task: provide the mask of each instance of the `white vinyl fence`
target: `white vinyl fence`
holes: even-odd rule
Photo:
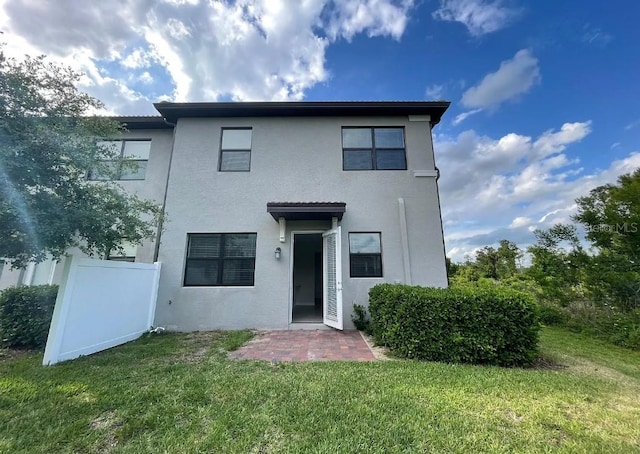
[[[97,352],[136,339],[152,326],[154,317],[160,271],[160,264],[134,263],[79,258],[71,256],[66,259],[62,283],[58,293],[43,360],[43,365],[49,365]]]

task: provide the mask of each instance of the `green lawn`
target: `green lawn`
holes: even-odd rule
[[[40,366],[41,354],[12,358],[0,355],[0,452],[328,452],[617,452],[640,452],[640,354],[560,330],[544,329],[541,338],[543,356],[564,366],[529,370],[398,361],[370,363],[319,363],[275,364],[227,360],[224,352],[244,342],[250,335],[244,332],[185,335],[166,334],[152,336],[93,356],[47,368]]]

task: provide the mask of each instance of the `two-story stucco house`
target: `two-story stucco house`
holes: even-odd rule
[[[123,176],[122,187],[163,204],[169,217],[158,240],[132,249],[129,259],[163,262],[154,325],[182,331],[236,328],[287,329],[325,324],[339,329],[352,327],[351,316],[353,304],[367,305],[369,288],[381,282],[398,282],[428,286],[447,286],[445,255],[431,130],[439,121],[450,103],[440,102],[162,103],[154,104],[162,117],[120,117],[130,130],[119,145],[124,155],[134,149],[142,165],[136,174]],[[56,270],[50,264],[49,277],[55,282]]]

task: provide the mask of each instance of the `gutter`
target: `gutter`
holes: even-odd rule
[[[159,220],[156,236],[154,255],[154,262],[158,262],[159,251],[166,212],[167,196],[172,165],[172,161],[174,152],[177,124],[170,122],[165,118],[163,118],[164,123],[172,127],[173,133],[167,173],[161,211],[161,216]]]
[[[433,140],[432,127],[430,127],[431,144],[434,162],[434,167],[437,173],[436,180],[436,193],[438,202],[438,206],[440,222],[442,241],[443,253],[445,261],[445,274],[448,288],[450,286],[449,275],[448,270],[446,266],[447,255],[446,254],[446,246],[445,242],[443,222],[442,217],[442,212],[440,198],[438,182],[441,175],[440,170],[435,163],[435,149],[433,144]]]

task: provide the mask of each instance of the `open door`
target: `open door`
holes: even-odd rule
[[[323,323],[331,327],[341,330],[343,329],[342,285],[341,252],[341,228],[337,227],[323,233],[323,252],[324,256],[323,265]]]

